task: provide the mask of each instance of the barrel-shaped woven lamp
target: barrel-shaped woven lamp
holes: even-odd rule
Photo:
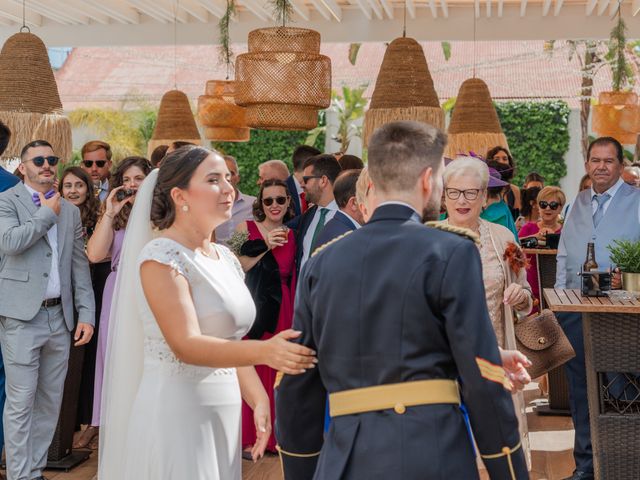
[[[331,104],[331,62],[329,57],[320,54],[320,34],[312,30],[289,27],[275,27],[250,31],[248,39],[248,53],[237,56],[235,70],[238,87],[235,99],[236,104],[246,108],[247,125],[252,128],[282,130],[310,130],[317,126],[318,110],[326,108]]]
[[[0,120],[8,126],[12,133],[9,144],[3,155],[4,159],[18,157],[24,145],[34,140],[46,140],[51,144],[55,153],[64,162],[71,158],[72,150],[72,139],[70,122],[63,114],[63,109],[54,75],[50,64],[46,47],[40,38],[30,32],[20,32],[8,38],[0,52]]]
[[[416,40],[411,38],[402,37],[393,40],[386,50],[376,82],[369,109],[365,115],[363,131],[363,141],[366,146],[372,134],[380,126],[390,122],[402,120],[412,120],[427,123],[444,130],[444,112],[440,106],[433,82],[422,47]]]
[[[204,128],[204,138],[215,141],[240,142],[250,141],[250,130],[247,125],[245,109],[235,104],[235,98],[237,85],[235,81],[223,80],[211,80],[206,83],[205,95],[198,97],[198,121]]]
[[[155,127],[151,139],[148,144],[148,156],[158,145],[169,145],[173,142],[178,141],[183,141],[195,144],[201,144],[201,139],[189,101],[185,93],[178,90],[172,90],[165,93],[162,97]]]
[[[622,144],[636,144],[638,134],[640,133],[640,108],[637,94],[633,92],[610,91],[599,93],[598,105],[593,106],[592,127],[593,131],[597,132],[599,136],[609,136],[615,138]]]
[[[498,145],[508,147],[507,141],[500,124],[488,87],[485,82],[477,78],[471,78],[463,82],[460,88],[454,108],[448,130],[448,142],[445,153],[447,157],[454,158],[458,155],[473,152],[483,155],[490,149]]]

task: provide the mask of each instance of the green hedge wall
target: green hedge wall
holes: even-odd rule
[[[299,145],[304,144],[308,132],[292,131],[251,130],[251,141],[245,143],[215,142],[213,147],[226,154],[234,156],[238,162],[241,179],[239,188],[244,194],[257,195],[259,189],[256,184],[258,177],[258,165],[268,160],[275,159],[283,160],[292,172],[291,157],[294,149]],[[320,150],[324,151],[325,134],[320,134],[313,145]]]
[[[515,183],[521,186],[526,175],[531,172],[537,172],[545,178],[546,184],[553,185],[558,185],[561,178],[566,175],[567,170],[563,155],[568,151],[570,138],[568,124],[570,110],[565,101],[550,101],[548,102],[511,102],[497,103],[496,107],[501,124],[509,143],[509,147],[516,163]]]

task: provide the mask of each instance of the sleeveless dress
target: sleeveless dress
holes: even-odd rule
[[[265,333],[261,339],[265,340],[282,331],[292,327],[294,298],[296,281],[295,272],[296,243],[293,230],[289,230],[288,239],[286,244],[271,251],[278,265],[280,275],[282,296],[277,326],[274,334]],[[260,365],[255,367],[258,374],[269,397],[271,410],[272,432],[267,445],[267,450],[276,452],[276,442],[274,434],[275,413],[274,385],[277,371],[265,365]],[[242,447],[252,446],[256,440],[256,435],[252,409],[243,401],[242,414]],[[247,221],[249,240],[263,239],[262,235],[254,221]]]
[[[111,271],[106,280],[102,296],[102,300],[99,324],[97,351],[96,353],[92,417],[91,426],[100,426],[101,406],[103,379],[107,354],[107,350],[109,330],[109,322],[113,296],[115,288],[119,263],[126,230],[123,229],[115,231],[110,251],[111,263]]]
[[[166,342],[145,299],[139,304],[144,333],[144,365],[142,377],[133,407],[127,436],[124,480],[241,480],[241,395],[235,368],[213,368],[189,365],[178,360]],[[167,238],[158,238],[146,244],[138,259],[139,265],[151,260],[169,266],[188,280],[201,331],[205,335],[232,340],[240,340],[250,328],[255,316],[255,308],[251,296],[244,283],[242,271],[238,261],[226,247],[213,244],[220,259],[209,258]]]

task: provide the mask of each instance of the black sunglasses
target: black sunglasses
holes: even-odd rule
[[[262,199],[263,204],[268,207],[272,205],[274,201],[279,205],[283,205],[287,202],[287,197],[283,196],[279,196],[274,198],[270,197],[267,197]]]
[[[310,181],[312,179],[318,179],[323,177],[323,175],[310,175],[308,176],[303,176],[303,182],[306,183]]]
[[[92,168],[93,164],[95,163],[98,168],[103,168],[105,165],[107,161],[105,160],[98,160],[94,161],[90,160],[85,160],[81,163],[87,168]]]
[[[41,167],[44,165],[45,161],[51,166],[56,166],[59,161],[59,157],[53,156],[39,156],[32,158],[30,161],[37,167]]]
[[[560,207],[560,203],[553,201],[551,202],[541,201],[537,203],[542,210],[549,208],[552,210],[556,210]]]

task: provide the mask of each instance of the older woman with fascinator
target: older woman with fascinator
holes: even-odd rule
[[[484,220],[480,216],[487,197],[487,190],[490,186],[492,177],[486,164],[479,159],[468,157],[459,157],[445,167],[444,178],[445,199],[448,215],[447,222],[451,225],[468,229],[474,232],[479,238],[478,247],[481,259],[487,305],[499,346],[505,350],[516,350],[514,323],[517,315],[526,315],[531,311],[533,303],[531,289],[526,278],[526,260],[515,240],[511,231],[504,226]],[[523,394],[520,392],[513,395],[514,405],[519,418],[522,443],[528,458],[530,457]]]

